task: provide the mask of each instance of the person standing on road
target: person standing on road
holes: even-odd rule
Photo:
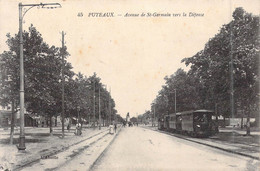
[[[67,126],[68,133],[69,131],[70,133],[70,126],[71,128],[70,122]]]
[[[117,126],[116,121],[114,124],[114,131],[116,134]]]
[[[78,122],[76,125],[76,129],[74,134],[77,135],[81,135],[82,133],[81,128],[81,124]]]

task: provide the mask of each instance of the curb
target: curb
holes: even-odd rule
[[[185,138],[186,137],[179,136],[175,134],[163,131],[158,130],[154,130],[149,128],[141,127],[143,128],[158,132],[166,134],[177,137],[178,138],[186,140],[192,142],[203,145],[217,149],[227,152],[234,154],[240,155],[246,157],[252,158],[253,159],[260,160],[260,158],[258,157],[257,157],[243,153],[234,151],[220,147],[216,146],[201,142],[198,141]]]
[[[20,165],[17,166],[19,167],[14,167],[13,170],[20,170],[27,166],[28,165],[30,165],[38,162],[42,159],[44,159],[41,157],[46,156],[48,156],[49,157],[57,154],[63,151],[68,149],[72,146],[76,145],[80,143],[96,136],[108,130],[109,129],[105,129],[105,130],[95,134],[84,139],[74,143],[65,147],[60,148],[62,149],[55,150],[52,152],[50,152],[41,156],[36,158],[37,159],[31,160]]]
[[[121,131],[122,126],[121,128],[120,126],[120,130],[119,128],[117,133],[110,142],[107,146],[101,153],[94,162],[90,165],[89,169],[90,171],[93,170],[94,167],[97,163],[104,155],[107,151],[108,149],[112,144]]]

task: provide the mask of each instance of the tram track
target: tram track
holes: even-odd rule
[[[63,163],[62,161],[59,165],[54,166],[56,167],[50,168],[49,167],[48,171],[53,171],[58,170],[62,167],[64,168],[65,166],[65,169],[67,164],[68,164],[78,156],[84,153],[84,151],[90,148],[94,145],[101,141],[102,140],[106,138],[109,134],[110,133],[106,133],[106,134],[91,142],[86,144],[81,144],[80,148],[74,149],[71,154],[70,154],[63,159],[65,159]]]
[[[97,141],[87,148],[83,150],[80,154],[75,157],[70,161],[67,161],[66,164],[61,166],[57,167],[58,168],[53,170],[57,171],[70,170],[91,170],[96,163],[104,154],[110,146],[114,141],[119,134],[121,130],[121,127],[119,127],[117,133],[110,136],[110,134],[108,134],[98,141]]]
[[[176,135],[176,134],[164,131],[151,129],[152,128],[143,127],[142,128],[158,132],[173,136],[184,140],[199,144],[213,148],[223,151],[230,153],[235,154],[242,156],[251,158],[252,159],[260,160],[260,158],[258,157],[243,153],[239,152],[233,150],[220,147],[215,145],[209,144],[210,141],[204,140],[203,140],[204,142],[192,139],[188,137],[186,137],[183,135]],[[208,143],[205,142],[207,141]]]
[[[118,132],[112,140],[106,147],[102,152],[91,165],[90,164],[89,170],[92,171],[95,166],[101,159],[108,150],[115,140],[117,136],[118,136],[121,131],[122,127],[119,127]]]
[[[90,136],[84,139],[72,144],[66,146],[60,149],[54,150],[51,152],[47,152],[41,155],[40,155],[34,159],[18,165],[13,168],[13,170],[23,170],[24,168],[28,168],[38,164],[43,160],[54,159],[56,158],[56,155],[62,155],[60,154],[66,152],[70,151],[72,152],[71,157],[72,158],[80,154],[78,150],[76,149],[81,149],[78,147],[84,146],[82,147],[87,148],[95,143],[99,141],[107,135],[109,134],[108,131],[108,129],[105,129],[105,130]],[[82,148],[81,150],[83,150]],[[74,149],[74,153],[73,151]]]

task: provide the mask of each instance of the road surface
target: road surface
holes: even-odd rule
[[[195,171],[194,170],[202,171],[200,170],[237,170],[235,171],[244,170],[259,170],[259,161],[223,151],[202,145],[177,138],[176,137],[154,131],[140,127],[127,127],[123,128],[115,140],[99,160],[95,164],[91,169],[96,171],[105,170],[111,170],[115,171],[130,170],[189,170]]]

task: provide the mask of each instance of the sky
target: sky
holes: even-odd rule
[[[242,7],[248,12],[259,15],[260,8],[260,1],[256,0],[181,0],[94,0],[45,0],[44,3],[60,3],[62,7],[54,9],[44,9],[35,7],[29,10],[24,17],[23,29],[28,31],[29,27],[32,23],[42,35],[45,42],[50,45],[61,46],[61,31],[66,32],[65,39],[66,45],[70,54],[68,61],[72,64],[74,73],[80,72],[87,76],[91,76],[95,72],[101,78],[101,82],[111,89],[111,94],[116,104],[116,109],[123,118],[129,112],[131,117],[139,114],[143,114],[146,110],[150,110],[150,105],[156,97],[159,91],[165,83],[164,77],[173,74],[178,68],[182,68],[188,72],[188,68],[180,61],[184,58],[192,56],[204,48],[206,42],[217,34],[223,24],[229,23],[232,18],[232,13],[236,7]],[[21,1],[13,0],[0,0],[0,53],[8,49],[5,41],[7,32],[13,35],[18,32],[19,21],[18,4]],[[92,17],[91,13],[113,13],[115,17]],[[36,0],[25,0],[21,3],[26,4],[40,3],[42,1]],[[125,17],[126,14],[135,15],[140,14],[136,17]],[[200,16],[189,16],[190,13],[200,14]],[[159,17],[158,14],[172,15],[169,17],[164,16]],[[151,17],[147,17],[147,13],[152,13]],[[141,16],[142,12],[146,16]]]

